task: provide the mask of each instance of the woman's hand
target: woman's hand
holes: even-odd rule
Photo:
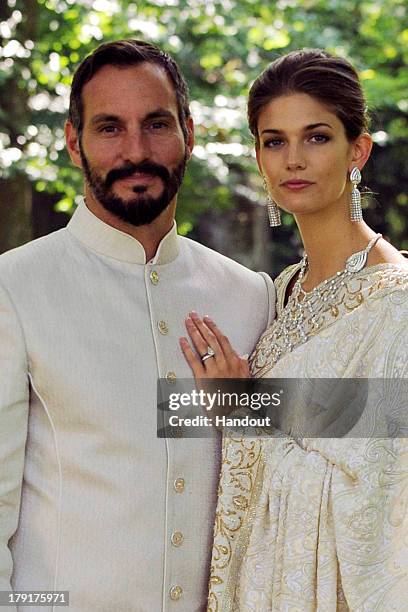
[[[180,345],[186,359],[196,379],[215,378],[250,378],[250,372],[247,357],[240,357],[232,347],[227,336],[225,336],[210,317],[206,316],[202,319],[195,312],[191,312],[185,323],[195,352],[186,338],[180,338]]]

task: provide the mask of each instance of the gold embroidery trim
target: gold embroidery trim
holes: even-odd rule
[[[256,511],[256,507],[261,493],[263,481],[263,476],[265,465],[264,455],[261,453],[258,464],[248,510],[239,533],[239,538],[235,550],[235,554],[232,558],[230,565],[227,584],[222,602],[222,612],[233,612],[237,585],[239,584],[239,574],[243,559],[249,544]]]
[[[232,611],[239,569],[245,549],[249,540],[248,526],[247,513],[252,511],[254,500],[259,494],[262,483],[263,463],[261,438],[238,437],[228,437],[227,431],[223,439],[222,463],[214,532],[214,541],[209,586],[208,612],[223,612]],[[222,596],[222,602],[218,597]]]
[[[408,274],[406,270],[392,264],[379,264],[366,269],[349,278],[344,285],[338,288],[336,299],[331,302],[321,314],[322,320],[317,330],[309,323],[306,332],[307,340],[325,330],[344,315],[356,310],[369,299],[379,299],[398,290],[408,288]],[[288,354],[283,342],[280,345],[279,341],[282,337],[276,324],[283,308],[286,289],[290,281],[299,267],[299,264],[286,268],[275,281],[278,296],[277,303],[277,309],[278,315],[275,321],[262,335],[249,360],[252,376],[263,377],[271,368],[271,362],[275,365],[281,358]],[[272,341],[279,344],[279,354],[277,358],[271,349]]]

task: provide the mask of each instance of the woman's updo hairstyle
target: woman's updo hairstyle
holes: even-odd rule
[[[328,107],[343,123],[348,140],[352,141],[368,129],[369,119],[367,114],[366,103],[357,72],[351,64],[343,58],[335,57],[320,49],[305,49],[294,51],[275,60],[257,77],[250,90],[248,101],[248,117],[249,127],[256,141],[256,146],[259,146],[258,123],[259,115],[264,106],[279,96],[297,93],[303,93],[309,95]]]

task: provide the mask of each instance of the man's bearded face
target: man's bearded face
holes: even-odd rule
[[[82,91],[83,113],[83,128],[78,135],[80,160],[90,193],[105,209],[120,219],[134,226],[150,224],[174,201],[181,184],[193,144],[192,125],[188,129],[188,135],[184,134],[180,123],[177,99],[173,84],[162,67],[148,62],[143,62],[134,66],[125,67],[106,64],[85,84]]]
[[[184,176],[187,160],[186,153],[174,170],[169,170],[164,166],[151,161],[147,161],[137,164],[130,163],[111,170],[104,177],[92,168],[80,143],[81,158],[86,179],[95,198],[103,205],[105,209],[124,221],[135,226],[149,224],[165,210],[179,190]],[[114,193],[114,185],[116,181],[129,177],[138,173],[154,177],[159,177],[163,184],[162,193],[156,197],[148,195],[148,186],[141,184],[136,184],[131,188],[135,195],[127,200]]]

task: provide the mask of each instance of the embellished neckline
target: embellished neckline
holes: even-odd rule
[[[268,376],[278,361],[327,328],[359,308],[369,300],[379,299],[383,296],[396,290],[408,288],[408,270],[399,264],[391,263],[382,263],[369,266],[347,277],[342,285],[336,287],[335,295],[330,295],[333,291],[328,278],[318,297],[314,295],[311,299],[315,302],[310,312],[307,303],[304,309],[304,316],[301,327],[298,323],[298,315],[292,304],[283,307],[284,297],[287,286],[299,267],[299,263],[291,266],[283,271],[275,281],[278,296],[277,307],[277,318],[263,334],[249,360],[251,371],[251,375],[257,377]],[[322,299],[327,295],[329,299]]]
[[[324,286],[329,282],[333,284],[343,278],[357,273],[366,267],[367,257],[372,249],[382,237],[382,234],[378,233],[371,239],[365,248],[350,255],[346,260],[344,268],[328,279],[324,279],[321,284]],[[307,297],[319,291],[320,283],[309,292],[305,291],[302,286],[305,276],[309,270],[309,265],[307,253],[305,253],[300,263],[300,271],[292,292],[294,298],[296,293],[296,299],[301,295]]]
[[[394,268],[401,271],[405,270],[408,274],[408,269],[399,264],[383,262],[384,263],[374,264],[366,266],[358,272],[352,274],[352,278],[356,279],[369,274],[374,273],[383,269]],[[296,263],[286,269],[294,268],[292,272],[284,282],[284,287],[282,284],[282,292],[278,299],[278,314],[284,307],[284,302],[286,295],[287,288],[291,281],[293,281],[294,277],[300,270],[301,262]],[[316,289],[324,289],[326,285],[336,278],[339,272],[336,273],[320,282],[316,287],[309,291],[304,291],[305,297],[311,297]]]

